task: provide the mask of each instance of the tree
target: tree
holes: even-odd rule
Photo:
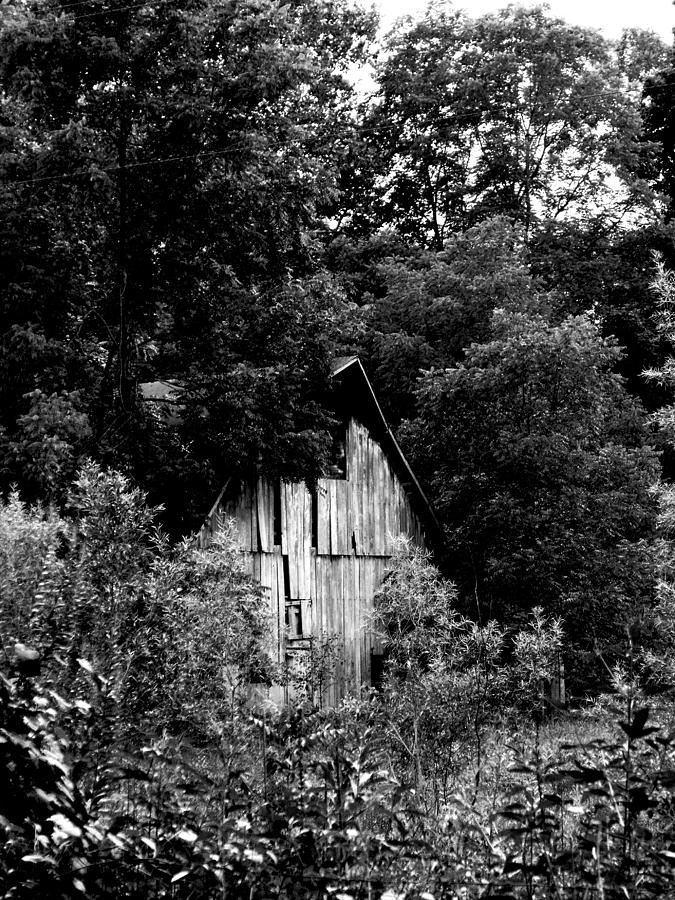
[[[656,149],[649,174],[655,187],[666,197],[668,204],[668,218],[672,218],[672,206],[675,195],[675,120],[673,114],[673,101],[675,97],[675,61],[671,50],[670,59],[657,71],[651,72],[645,83],[642,101],[642,113],[646,137],[653,142]]]
[[[587,224],[566,222],[548,223],[532,236],[528,248],[528,259],[533,275],[551,296],[552,311],[557,319],[591,310],[599,317],[604,336],[613,335],[626,351],[617,364],[617,371],[626,378],[626,387],[651,411],[664,403],[664,392],[654,381],[648,382],[642,376],[643,370],[660,365],[666,351],[663,339],[655,323],[656,299],[650,285],[654,252],[662,253],[669,260],[673,258],[673,227],[660,222],[614,231],[610,223],[599,217]]]
[[[450,552],[449,566],[457,582],[464,609],[485,621],[493,616],[509,624],[520,622],[536,606],[564,619],[573,653],[572,668],[577,687],[587,681],[596,646],[610,658],[621,650],[625,627],[639,619],[651,596],[650,564],[644,540],[653,532],[655,509],[650,487],[658,475],[657,457],[648,445],[642,413],[612,370],[620,354],[615,342],[601,338],[597,324],[588,316],[570,317],[553,326],[541,316],[497,309],[490,341],[470,346],[463,362],[451,368],[426,372],[417,391],[418,415],[404,430],[404,444],[427,483],[445,526]]]
[[[295,396],[290,366],[300,366],[294,381],[316,386],[326,376],[327,334],[325,315],[339,303],[339,294],[314,280],[321,269],[316,241],[317,206],[337,189],[331,141],[345,119],[351,90],[344,73],[361,56],[374,18],[335,0],[280,5],[270,0],[144,4],[62,4],[56,0],[40,0],[34,4],[12,3],[0,29],[3,134],[0,160],[3,262],[0,278],[0,330],[5,350],[0,381],[5,426],[13,439],[22,440],[15,422],[26,410],[25,393],[83,390],[97,455],[141,472],[147,469],[146,428],[137,398],[138,381],[174,377],[195,388],[204,402],[204,379],[222,384],[245,367],[249,386],[256,383],[257,358],[271,337],[256,321],[272,327],[279,346],[303,329],[304,353],[291,354],[288,365],[264,358],[259,375],[275,382],[274,392]],[[254,392],[224,421],[213,406],[207,408],[212,436],[226,435],[224,454],[234,467],[241,442],[256,445],[255,422],[263,415]],[[303,433],[302,404],[290,400],[280,437]],[[320,291],[326,299],[314,320],[306,298]],[[278,467],[289,462],[279,441]],[[318,432],[328,420],[313,415]],[[205,460],[197,459],[193,469],[204,470]]]
[[[498,307],[517,309],[539,308],[548,301],[540,295],[528,269],[522,230],[514,227],[504,218],[496,217],[448,239],[444,251],[420,250],[384,260],[377,269],[385,287],[380,296],[371,298],[363,309],[365,332],[364,349],[378,394],[392,423],[414,415],[416,383],[421,369],[454,365],[463,358],[466,346],[489,337],[493,310]]]
[[[656,602],[648,624],[650,643],[643,651],[641,660],[647,680],[651,686],[672,693],[675,689],[675,631],[673,613],[675,609],[675,584],[673,578],[674,561],[672,548],[675,531],[675,490],[672,484],[665,480],[658,488],[659,513],[658,518],[658,540],[655,546],[656,578]],[[671,268],[667,268],[662,257],[656,257],[656,273],[651,286],[657,306],[656,322],[658,330],[671,349],[675,343],[675,275]],[[672,451],[675,438],[675,406],[672,401],[672,391],[675,384],[675,360],[671,352],[660,365],[644,372],[648,381],[655,382],[669,394],[668,401],[652,415],[653,421],[660,429]]]
[[[13,647],[27,647],[39,658],[43,675],[58,689],[70,694],[82,658],[104,683],[107,696],[115,704],[115,721],[131,740],[132,726],[142,731],[145,727],[216,739],[240,720],[247,687],[251,681],[270,683],[276,673],[268,657],[269,627],[266,600],[260,585],[244,572],[232,531],[224,521],[222,533],[208,549],[198,549],[192,541],[171,546],[157,525],[157,510],[148,506],[145,495],[120,473],[103,471],[91,462],[79,471],[70,495],[70,519],[21,502],[16,493],[0,506],[0,631],[6,661]]]
[[[630,78],[650,64],[637,39],[623,42],[620,63],[613,47],[598,34],[550,17],[542,8],[525,9],[515,6],[475,19],[437,5],[419,23],[408,20],[388,38],[377,74],[380,90],[364,123],[365,160],[355,189],[367,197],[376,193],[374,221],[394,224],[400,232],[417,242],[440,251],[451,233],[490,216],[505,214],[522,224],[527,234],[541,220],[564,218],[584,219],[590,209],[611,206],[619,219],[635,207],[649,204],[638,170],[640,156],[648,148],[642,143],[639,107]]]

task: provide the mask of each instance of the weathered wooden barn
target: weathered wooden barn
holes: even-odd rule
[[[324,702],[331,705],[360,685],[376,682],[381,668],[381,647],[369,624],[375,594],[381,584],[398,538],[405,535],[415,545],[427,546],[438,526],[428,502],[389,427],[359,359],[355,357],[337,359],[333,369],[335,415],[338,422],[330,471],[310,490],[305,484],[265,479],[252,482],[228,480],[200,532],[200,543],[207,544],[225,516],[234,518],[246,567],[268,592],[273,628],[272,654],[280,664],[296,665],[326,644],[339,645],[338,660],[322,690]],[[288,687],[271,691],[270,698],[282,702],[290,697]]]

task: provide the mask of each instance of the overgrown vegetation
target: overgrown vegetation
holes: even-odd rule
[[[7,897],[445,899],[449,897],[643,898],[673,894],[675,849],[674,410],[674,74],[672,53],[654,34],[633,28],[613,42],[534,7],[472,17],[441,3],[378,38],[375,13],[341,0],[164,0],[160,2],[7,0],[0,15],[0,890]],[[226,476],[257,473],[311,481],[325,469],[331,445],[330,363],[345,352],[361,355],[388,418],[437,510],[446,544],[434,562],[408,548],[395,559],[378,596],[375,625],[387,656],[382,684],[331,709],[321,707],[322,688],[340,662],[339,639],[316,640],[305,666],[273,666],[262,590],[243,572],[226,522],[213,546],[201,550],[189,539]],[[170,380],[181,396],[168,417],[143,400],[142,383]],[[296,702],[283,712],[260,701],[271,683],[283,683]],[[575,707],[561,712],[550,701],[564,669]],[[368,64],[373,86],[367,97],[354,73]]]
[[[239,568],[234,544],[226,538],[207,550],[166,544],[141,494],[121,476],[88,465],[74,482],[71,520],[23,504],[15,494],[0,509],[3,553],[0,570],[3,660],[0,686],[1,822],[0,884],[6,897],[54,896],[71,897],[382,897],[526,896],[530,897],[651,896],[666,893],[673,874],[675,744],[665,706],[652,717],[636,674],[614,670],[613,696],[558,719],[548,705],[546,685],[555,677],[563,640],[561,624],[536,609],[530,622],[515,633],[493,623],[479,625],[456,611],[456,591],[421,552],[402,547],[378,595],[375,614],[388,659],[382,691],[351,698],[335,709],[320,709],[310,698],[283,712],[247,702],[253,666],[270,681],[283,676],[265,662],[266,631],[259,589]]]

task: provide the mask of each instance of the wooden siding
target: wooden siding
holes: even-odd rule
[[[262,479],[229,492],[225,490],[212,510],[199,538],[206,544],[223,516],[235,518],[246,568],[268,590],[273,624],[273,651],[281,663],[292,648],[307,649],[309,642],[289,639],[285,621],[287,602],[294,602],[294,617],[299,603],[303,638],[339,637],[343,644],[343,657],[333,683],[326,687],[324,701],[331,705],[362,683],[370,684],[371,654],[381,650],[368,626],[374,596],[383,579],[387,561],[391,557],[396,539],[402,535],[423,547],[423,530],[404,489],[381,447],[362,424],[352,418],[346,430],[346,479],[321,478],[317,484],[315,501],[304,483],[273,482]],[[313,504],[316,511],[316,524],[312,522]],[[275,522],[275,506],[280,520]]]

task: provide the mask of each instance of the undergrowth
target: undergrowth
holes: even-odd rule
[[[453,590],[422,557],[406,555],[396,561],[378,600],[378,628],[389,659],[382,690],[346,700],[336,709],[321,707],[321,671],[296,694],[304,700],[286,711],[250,705],[246,686],[254,670],[259,684],[277,677],[265,654],[264,606],[259,589],[242,571],[227,536],[212,550],[167,546],[140,497],[122,478],[89,468],[77,480],[70,520],[9,500],[0,517],[0,895],[9,898],[216,898],[338,900],[442,900],[453,898],[648,898],[675,895],[675,715],[666,694],[652,710],[636,678],[615,670],[612,694],[569,714],[546,707],[544,690],[562,647],[561,625],[540,612],[516,634],[477,625],[453,612]]]

